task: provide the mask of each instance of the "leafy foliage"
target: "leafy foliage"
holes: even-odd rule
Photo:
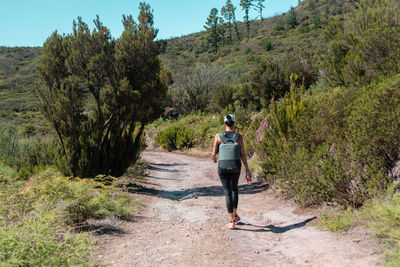
[[[25,138],[15,130],[3,129],[5,130],[0,130],[0,147],[2,148],[0,151],[0,162],[1,162],[15,170],[14,177],[21,179],[27,179],[32,174],[40,170],[46,166],[54,164],[53,153],[52,151],[54,146],[51,142],[47,142],[32,138]]]
[[[117,180],[111,177],[99,176],[94,179],[81,179],[61,176],[59,172],[51,169],[41,172],[25,182],[21,182],[1,173],[4,169],[0,169],[0,252],[0,261],[6,265],[31,266],[29,265],[42,266],[86,264],[94,243],[86,233],[76,233],[72,227],[85,222],[89,219],[100,219],[112,216],[120,218],[127,218],[135,211],[136,203],[129,194],[123,191],[117,184]]]
[[[207,40],[211,46],[212,47],[214,48],[214,52],[217,53],[219,48],[220,43],[223,41],[224,33],[222,26],[222,18],[218,16],[218,9],[214,8],[210,11],[210,14],[207,19],[206,25],[203,27],[206,29],[207,33]]]
[[[233,28],[235,31],[237,40],[240,40],[240,36],[236,20],[236,14],[235,16],[236,7],[232,4],[231,0],[227,0],[225,5],[221,8],[221,14],[228,24],[229,38],[229,43],[232,43],[233,39]]]
[[[169,150],[186,148],[195,147],[201,150],[208,150],[216,133],[224,130],[223,121],[223,115],[217,116],[215,115],[191,114],[184,117],[181,117],[177,120],[169,120],[165,121],[160,119],[149,126],[146,130],[149,138],[154,138],[158,145]],[[180,145],[178,139],[182,139],[183,143],[181,144],[189,144],[184,146]],[[222,113],[227,111],[225,109]],[[182,137],[178,137],[179,134]]]
[[[272,102],[268,117],[270,128],[266,131],[257,151],[261,155],[265,178],[270,182],[281,188],[285,194],[294,198],[303,205],[315,205],[325,202],[336,202],[345,206],[349,205],[359,207],[366,200],[378,194],[387,188],[393,180],[389,174],[393,166],[393,162],[398,162],[399,133],[396,129],[400,127],[398,103],[400,96],[397,89],[400,82],[398,75],[396,78],[369,85],[358,90],[340,89],[315,94],[302,101],[292,93],[288,95],[281,101],[276,103]]]
[[[158,56],[163,49],[163,42],[155,42],[157,31],[153,26],[153,17],[149,5],[140,2],[140,12],[137,24],[131,16],[123,16],[124,32],[117,40],[112,39],[109,31],[100,21],[98,17],[95,21],[96,29],[90,32],[88,25],[78,18],[78,22],[74,22],[74,32],[65,36],[54,33],[46,41],[43,48],[43,55],[39,69],[41,82],[37,90],[43,112],[55,131],[59,147],[59,167],[65,174],[84,177],[93,176],[99,173],[110,173],[119,176],[132,162],[136,161],[141,150],[140,143],[145,125],[158,117],[161,112],[162,100],[166,92],[167,81],[162,79],[167,71],[162,65]]]
[[[209,65],[199,63],[184,76],[175,80],[175,84],[170,88],[168,93],[169,101],[168,105],[176,110],[180,114],[195,112],[209,108],[215,110],[221,107],[217,105],[223,105],[226,103],[230,103],[229,96],[227,96],[228,100],[224,102],[221,98],[210,100],[211,96],[218,95],[220,90],[224,90],[227,91],[227,85],[231,76],[225,68]]]
[[[0,261],[5,265],[37,266],[86,264],[93,244],[87,233],[74,233],[69,225],[83,222],[90,218],[103,218],[109,216],[126,217],[131,215],[134,210],[134,200],[119,189],[113,185],[107,186],[100,182],[84,179],[71,179],[63,177],[56,171],[49,169],[32,178],[27,182],[19,182],[7,176],[0,174],[0,224]]]
[[[245,13],[244,18],[245,24],[246,22],[247,36],[248,41],[250,38],[250,26],[249,13],[252,6],[253,5],[252,0],[241,0],[240,2],[240,6],[241,6]]]
[[[274,59],[270,57],[264,58],[253,72],[250,73],[251,89],[251,94],[253,95],[256,106],[259,109],[263,107],[266,108],[269,104],[270,99],[274,98],[277,99],[283,97],[290,87],[291,82],[290,78],[293,73],[298,76],[296,82],[299,86],[302,84],[307,88],[308,88],[317,81],[317,71],[312,66],[312,56],[304,53],[299,55],[289,54],[279,59]]]
[[[162,147],[170,151],[175,149],[179,149],[188,148],[192,147],[194,143],[193,131],[189,128],[182,128],[175,126],[171,126],[159,131],[155,137],[156,142]]]
[[[400,35],[398,18],[400,14],[398,1],[390,0],[375,1],[373,0],[361,0],[360,7],[348,20],[343,21],[338,17],[330,17],[328,25],[324,32],[325,42],[329,44],[321,52],[323,60],[321,68],[323,68],[324,74],[323,78],[333,85],[361,85],[369,83],[374,79],[380,76],[393,74],[399,72],[400,51]]]
[[[57,218],[52,213],[47,213],[40,216],[36,216],[29,218],[25,222],[14,225],[0,225],[0,249],[2,252],[0,255],[0,262],[6,266],[66,266],[80,264],[87,264],[88,260],[93,244],[86,234],[81,234],[77,235],[70,232],[57,225]]]
[[[294,7],[291,7],[291,8],[288,13],[288,15],[286,19],[286,23],[289,27],[294,28],[299,24],[297,17],[297,14]]]
[[[177,148],[176,139],[177,133],[179,130],[179,128],[177,127],[171,126],[173,127],[167,127],[166,129],[159,131],[155,137],[156,142],[165,149],[166,149],[169,151],[170,151]]]

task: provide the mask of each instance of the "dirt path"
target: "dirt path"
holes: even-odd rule
[[[150,163],[150,176],[142,189],[135,193],[135,198],[143,200],[144,205],[133,222],[121,222],[118,226],[121,230],[114,235],[104,235],[98,238],[101,247],[93,256],[93,260],[97,265],[107,264],[113,266],[283,266],[375,266],[379,264],[380,254],[372,248],[375,244],[362,229],[356,229],[344,234],[335,234],[317,229],[311,225],[316,214],[301,212],[292,202],[279,199],[263,184],[244,185],[244,180],[241,176],[239,195],[239,211],[242,221],[237,230],[228,230],[224,226],[227,221],[225,202],[215,165],[209,160],[171,153],[147,152],[142,157]]]

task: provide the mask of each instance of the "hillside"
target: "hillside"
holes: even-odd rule
[[[218,53],[212,52],[207,44],[205,32],[196,33],[168,40],[168,44],[166,52],[162,57],[163,61],[172,71],[176,75],[199,62],[206,63],[214,63],[221,66],[225,66],[229,71],[236,73],[244,74],[251,70],[260,62],[261,58],[266,56],[279,57],[285,54],[290,53],[299,54],[313,52],[319,47],[320,43],[321,28],[326,21],[328,15],[339,15],[344,18],[347,14],[355,9],[358,1],[344,0],[335,1],[325,0],[307,0],[299,3],[295,10],[297,17],[298,25],[293,28],[289,27],[286,22],[289,13],[284,13],[280,15],[264,19],[264,21],[258,20],[254,20],[250,22],[250,40],[245,39],[246,31],[244,22],[238,22],[238,27],[241,38],[239,41],[235,37],[232,44],[224,43]]]
[[[32,48],[28,47],[13,47],[15,48],[0,47],[0,105],[2,110],[11,111],[20,111],[35,110],[34,103],[32,96],[32,92],[34,89],[34,85],[37,78],[36,68],[39,62],[41,53],[41,47],[36,47]]]
[[[41,116],[38,111],[37,102],[34,93],[34,87],[37,80],[37,68],[41,54],[41,47],[0,47],[0,127],[9,128],[13,128],[23,125],[26,127],[21,131],[26,131],[32,134],[35,130],[31,127],[36,127],[42,123]]]
[[[320,43],[321,27],[327,14],[332,15],[339,14],[343,16],[355,8],[357,1],[343,0],[338,1],[322,0],[308,0],[300,2],[295,9],[299,25],[294,28],[289,28],[286,24],[287,13],[270,18],[264,19],[263,23],[259,20],[250,21],[250,40],[245,39],[245,24],[239,21],[238,26],[241,40],[233,39],[233,44],[224,43],[218,53],[211,52],[206,42],[206,32],[201,32],[167,40],[168,45],[166,51],[162,56],[162,61],[172,72],[174,79],[178,79],[198,63],[214,64],[225,67],[229,72],[240,79],[259,64],[263,57],[270,56],[276,58],[292,55],[296,58],[306,58],[307,64],[311,63],[312,57]],[[37,77],[37,72],[36,68],[39,63],[41,52],[41,47],[0,47],[0,125],[17,125],[29,123],[31,117],[38,118],[34,88]],[[320,23],[315,19],[320,18]],[[205,19],[208,14],[204,14]]]

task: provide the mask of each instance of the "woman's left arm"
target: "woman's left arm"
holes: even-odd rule
[[[218,150],[219,140],[220,139],[218,134],[218,132],[215,136],[213,147],[212,156],[212,161],[213,159],[214,163],[217,163],[217,157],[216,155]]]

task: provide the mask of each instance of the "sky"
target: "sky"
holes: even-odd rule
[[[79,16],[93,29],[93,19],[98,15],[105,26],[109,28],[113,37],[119,37],[123,28],[121,21],[122,14],[132,14],[136,19],[138,11],[139,0],[0,0],[0,46],[42,46],[49,35],[56,30],[60,33],[72,33],[72,21]],[[158,39],[167,39],[171,37],[177,37],[204,30],[203,27],[211,9],[215,7],[219,10],[225,4],[226,0],[147,0],[153,10],[155,25],[159,30]],[[290,7],[297,5],[298,0],[266,0],[262,17],[268,17],[288,11]],[[240,0],[231,0],[236,7],[236,16],[239,21],[243,21],[243,12],[239,4]],[[256,17],[257,13],[253,10],[250,14],[251,20]]]

